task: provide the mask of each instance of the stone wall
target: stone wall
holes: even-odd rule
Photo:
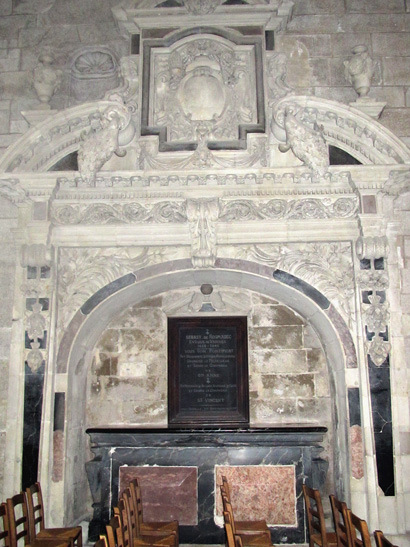
[[[352,47],[359,44],[367,44],[370,55],[378,62],[369,96],[388,103],[379,121],[406,142],[410,143],[410,8],[407,0],[392,0],[388,2],[368,0],[296,0],[294,4],[293,17],[286,30],[275,37],[275,51],[284,52],[288,57],[287,81],[298,92],[347,103],[354,101],[357,95],[345,77],[343,63],[351,54]],[[117,59],[129,53],[130,42],[121,35],[115,24],[111,9],[118,4],[118,0],[77,0],[68,3],[63,0],[36,1],[16,0],[1,0],[0,5],[0,152],[2,152],[30,127],[21,112],[37,109],[39,102],[32,84],[32,75],[40,54],[45,47],[50,48],[55,59],[55,66],[63,71],[62,83],[50,101],[51,108],[61,109],[76,103],[71,77],[71,64],[77,52],[88,46],[106,46]]]
[[[327,363],[317,335],[299,316],[286,306],[250,291],[234,291],[219,286],[218,291],[224,299],[235,298],[245,304],[241,313],[248,316],[250,416],[251,426],[275,426],[279,424],[301,423],[312,423],[331,428],[331,403]],[[88,375],[87,427],[121,424],[134,424],[142,426],[167,426],[167,311],[173,303],[188,300],[192,295],[192,290],[169,292],[129,308],[104,331],[95,348],[93,366]]]

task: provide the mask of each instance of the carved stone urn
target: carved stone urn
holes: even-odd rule
[[[48,103],[61,84],[62,76],[62,71],[54,67],[54,59],[50,52],[44,52],[39,57],[39,63],[34,70],[33,75],[33,85],[41,104],[40,108],[45,109],[49,109],[50,107]]]
[[[358,94],[360,98],[367,96],[370,90],[371,83],[375,68],[375,64],[368,54],[367,46],[363,45],[357,45],[352,50],[353,57],[349,60],[344,62],[346,79],[351,83]]]

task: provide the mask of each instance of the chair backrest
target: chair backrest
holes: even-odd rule
[[[124,547],[132,547],[134,538],[133,533],[131,522],[129,503],[128,496],[123,495],[125,494],[124,492],[122,496],[119,500],[118,505],[118,512],[117,514],[114,507],[114,514],[118,515],[120,519],[122,531]]]
[[[9,521],[10,539],[10,547],[18,547],[20,540],[24,540],[24,546],[30,543],[29,521],[26,496],[24,492],[20,492],[12,497],[7,499],[7,508]]]
[[[231,501],[231,495],[229,483],[226,477],[227,476],[222,475],[221,478],[222,482],[221,487],[221,491],[223,490],[225,494],[228,499],[228,501]]]
[[[95,542],[94,547],[108,547],[107,540],[106,536],[102,535],[100,535],[99,539]]]
[[[235,520],[234,515],[231,503],[230,502],[225,495],[222,495],[223,507],[223,511],[229,514],[230,520],[230,525],[231,525],[234,536],[238,533],[236,531]]]
[[[302,487],[306,509],[306,513],[309,535],[310,539],[315,534],[320,534],[322,542],[322,547],[327,547],[328,543],[327,542],[326,526],[322,502],[320,493],[317,489],[313,489],[304,484]]]
[[[30,540],[34,539],[39,531],[43,530],[45,526],[44,519],[44,511],[43,500],[40,483],[36,481],[36,483],[27,488],[26,491],[29,518]]]
[[[350,547],[350,531],[348,518],[347,511],[347,507],[346,503],[339,500],[333,495],[330,495],[330,500],[334,522],[334,526],[337,538],[337,543],[338,547]]]
[[[235,544],[235,538],[232,526],[231,516],[228,512],[224,511],[223,513],[224,519],[224,524],[226,535],[226,543],[227,547],[236,547]]]
[[[136,527],[136,537],[140,536],[140,530],[143,523],[143,508],[142,503],[141,490],[140,485],[137,478],[136,478],[129,482],[129,489],[131,498],[133,505],[133,509],[135,513],[136,521],[135,523]]]
[[[367,524],[365,520],[361,519],[356,515],[349,509],[347,511],[347,516],[348,520],[352,547],[371,547],[371,543],[370,536]]]
[[[9,523],[8,512],[6,503],[1,503],[0,508],[0,521],[1,525],[0,536],[0,547],[10,547],[10,536]]]
[[[374,531],[374,536],[376,544],[377,547],[397,547],[387,539],[383,532],[379,530],[375,530],[377,531]]]
[[[107,537],[108,547],[124,547],[123,531],[121,522],[120,518],[118,514],[114,514],[114,515],[106,526],[106,531]],[[115,513],[118,508],[114,508]]]

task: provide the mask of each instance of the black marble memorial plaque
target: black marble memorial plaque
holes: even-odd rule
[[[169,318],[168,323],[168,382],[169,420],[170,425],[191,427],[196,424],[203,426],[245,426],[249,423],[247,336],[247,317],[196,317],[194,318]]]

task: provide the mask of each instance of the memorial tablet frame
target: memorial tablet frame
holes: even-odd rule
[[[248,364],[247,317],[231,316],[227,317],[186,317],[168,318],[168,422],[170,427],[223,427],[228,428],[247,427],[249,423],[249,389]],[[214,375],[202,376],[202,380],[197,379],[198,385],[185,387],[183,381],[187,374],[192,374],[192,366],[204,374],[213,367],[217,371]],[[191,388],[206,389],[205,399],[202,408],[199,397],[191,407],[187,406],[185,389]],[[199,336],[196,339],[201,346],[205,362],[201,364],[199,351],[191,358],[190,367],[184,347],[188,339],[191,349],[195,351],[194,341],[189,336]],[[219,351],[224,350],[223,356],[212,358],[205,353],[207,345],[214,343],[216,338]],[[220,393],[222,400],[213,399],[218,402],[213,409],[206,396],[213,390]],[[223,380],[223,374],[229,375],[229,380],[224,391],[215,382]],[[226,362],[225,366],[220,363]]]

